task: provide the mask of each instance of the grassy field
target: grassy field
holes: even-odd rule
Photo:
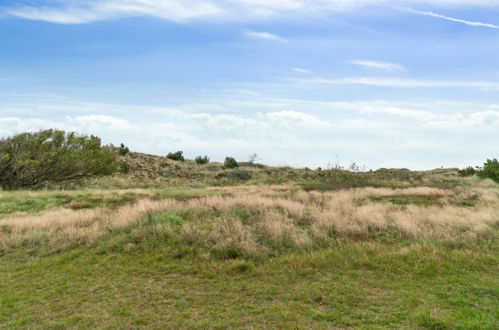
[[[137,158],[128,174],[83,183],[74,190],[0,192],[0,328],[320,328],[499,329],[499,184],[475,178],[459,178],[454,170],[415,172],[404,170],[386,170],[367,172],[271,168],[249,164],[235,170],[225,170],[218,164],[202,167],[189,163],[179,164],[161,159],[148,162],[146,156],[130,155]]]

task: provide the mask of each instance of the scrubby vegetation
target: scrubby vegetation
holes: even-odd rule
[[[236,168],[240,166],[239,165],[235,158],[231,157],[226,157],[224,163],[224,167],[230,169]]]
[[[122,143],[121,143],[119,148],[118,151],[119,155],[123,156],[128,154],[129,152],[129,148],[127,147]]]
[[[86,178],[91,176],[111,174],[117,170],[115,153],[111,149],[101,146],[101,141],[98,137],[81,135],[72,132],[68,133],[57,130],[47,130],[34,133],[25,133],[0,140],[0,186],[4,189],[16,189],[26,187],[38,187],[48,182],[56,183],[65,182]]]
[[[207,164],[209,163],[209,159],[208,156],[204,155],[206,156],[198,156],[195,158],[195,162],[198,164]]]
[[[12,189],[0,191],[0,328],[364,328],[497,329],[499,253],[499,183],[493,182],[498,160],[489,160],[470,177],[455,169],[412,171],[405,169],[366,170],[354,165],[346,168],[338,166],[317,170],[265,166],[253,162],[239,163],[229,157],[237,166],[213,162],[184,159],[181,151],[173,159],[102,147],[94,137],[76,136],[80,144],[44,140],[50,146],[95,145],[95,155],[106,155],[119,170],[74,181],[62,191],[58,182],[46,181],[43,190]],[[50,131],[64,141],[73,139],[72,135]],[[41,143],[43,151],[50,154],[51,148]],[[64,153],[55,147],[53,156]]]
[[[479,174],[480,177],[485,178],[489,178],[499,183],[499,161],[496,159],[488,159],[484,165],[482,170]]]
[[[330,192],[305,191],[295,184],[272,186],[241,186],[200,189],[141,190],[61,192],[1,192],[0,204],[4,205],[0,228],[0,322],[5,327],[33,327],[41,324],[51,327],[164,327],[187,328],[247,327],[259,323],[280,327],[303,327],[454,328],[493,329],[496,323],[497,291],[499,189],[496,184],[473,180],[453,188],[356,188]]]
[[[499,161],[496,159],[489,159],[484,163],[483,167],[476,166],[476,167],[469,166],[459,171],[459,175],[464,177],[465,176],[471,176],[476,175],[482,178],[488,178],[493,180],[499,183]]]
[[[181,162],[185,161],[185,159],[183,155],[183,151],[178,151],[176,152],[172,152],[168,153],[167,158],[175,161],[181,161]]]

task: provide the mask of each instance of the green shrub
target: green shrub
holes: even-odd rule
[[[5,189],[14,189],[28,187],[36,187],[48,182],[58,183],[85,178],[90,176],[111,174],[117,170],[116,153],[110,148],[102,147],[100,138],[93,136],[79,135],[73,132],[68,133],[58,130],[45,130],[34,133],[24,133],[0,140],[0,186]]]
[[[185,159],[183,155],[183,151],[179,151],[175,152],[172,152],[168,153],[167,158],[171,160],[178,161],[185,161]]]
[[[235,158],[231,157],[226,157],[224,163],[224,167],[230,169],[239,167],[239,165]]]
[[[207,164],[209,163],[209,159],[208,156],[204,155],[206,156],[198,156],[195,158],[195,162],[198,164]]]
[[[119,172],[124,174],[128,174],[130,169],[130,165],[126,161],[122,161],[119,163],[118,170]]]
[[[487,160],[484,164],[483,168],[478,174],[480,177],[485,178],[489,178],[499,183],[499,161],[496,159],[487,159]]]
[[[122,143],[121,143],[119,148],[118,151],[119,155],[123,156],[129,153],[129,148],[127,147]]]
[[[459,176],[463,177],[472,176],[478,173],[479,172],[479,168],[478,170],[475,168],[471,166],[469,166],[465,168],[458,171]]]

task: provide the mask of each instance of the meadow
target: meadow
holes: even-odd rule
[[[360,171],[356,168],[303,169],[275,168],[249,163],[229,170],[218,164],[198,165],[191,161],[179,162],[132,152],[122,158],[130,165],[125,173],[87,180],[71,187],[0,192],[0,328],[316,328],[497,329],[499,313],[499,184],[473,177],[460,178],[454,168],[420,172],[401,170]]]

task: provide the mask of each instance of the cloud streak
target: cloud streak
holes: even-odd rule
[[[104,20],[110,20],[131,17],[153,17],[178,22],[183,22],[196,19],[215,20],[223,19],[228,20],[248,20],[265,18],[277,15],[293,13],[301,16],[310,14],[321,15],[333,12],[346,11],[369,6],[409,4],[435,5],[443,7],[470,6],[484,6],[498,5],[499,1],[493,0],[411,0],[402,1],[392,0],[336,0],[332,1],[324,0],[186,0],[87,0],[55,1],[41,0],[36,2],[40,6],[22,6],[16,5],[4,6],[6,14],[26,19],[44,21],[61,24],[81,24]],[[497,28],[495,25],[491,24],[461,20],[429,12],[415,11],[420,14],[437,17],[470,25]]]
[[[308,79],[297,79],[299,82],[311,84],[333,84],[356,85],[361,85],[379,87],[406,88],[474,88],[486,91],[499,91],[499,82],[477,81],[456,81],[434,80],[404,79],[371,77],[353,77],[351,78],[327,79],[322,78]]]
[[[300,68],[296,67],[298,68],[293,68],[290,70],[296,73],[303,74],[311,74],[312,72],[312,71],[308,69]]]
[[[360,67],[375,69],[387,71],[406,71],[405,67],[401,65],[393,63],[380,61],[366,60],[352,60],[351,63]]]
[[[476,27],[483,27],[495,29],[499,29],[499,26],[497,25],[486,23],[474,21],[465,20],[446,16],[432,12],[428,11],[423,11],[417,10],[410,8],[406,9],[412,13],[420,15],[428,16],[443,19],[449,21],[460,23],[471,26]]]
[[[249,31],[245,31],[244,34],[247,37],[255,39],[283,42],[287,40],[277,35],[267,32]]]

